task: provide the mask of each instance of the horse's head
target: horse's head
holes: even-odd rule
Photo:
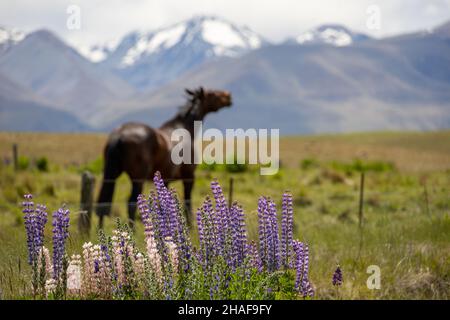
[[[194,90],[184,89],[192,101],[193,105],[197,105],[198,110],[203,117],[206,113],[215,112],[222,108],[227,107],[231,107],[232,103],[231,93],[227,91],[213,90],[204,90],[203,87],[198,88],[200,89]]]

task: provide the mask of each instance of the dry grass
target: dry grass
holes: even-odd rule
[[[370,133],[292,137],[282,137],[280,143],[280,156],[283,165],[292,168],[297,168],[300,160],[307,158],[314,158],[320,161],[347,161],[357,158],[372,160],[382,160],[392,162],[400,170],[417,172],[422,171],[445,170],[450,169],[450,131],[440,131],[438,132],[396,132]],[[84,164],[93,161],[101,156],[107,135],[102,133],[70,134],[0,132],[0,157],[5,158],[12,158],[12,145],[16,142],[19,146],[19,154],[34,158],[45,156],[53,163],[61,165]]]

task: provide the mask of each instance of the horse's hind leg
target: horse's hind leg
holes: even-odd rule
[[[136,180],[132,181],[132,190],[128,203],[128,208],[129,222],[131,226],[134,226],[136,209],[137,207],[137,200],[138,196],[142,193],[143,183],[144,182],[139,180]]]

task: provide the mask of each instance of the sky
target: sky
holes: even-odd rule
[[[116,39],[133,30],[151,30],[166,26],[197,15],[209,14],[221,16],[239,25],[246,25],[269,40],[276,43],[297,35],[313,27],[327,23],[341,23],[352,29],[377,37],[382,37],[431,28],[450,20],[450,0],[276,0],[119,0],[1,0],[0,5],[0,25],[18,28],[28,32],[42,28],[47,28],[74,45],[90,45]],[[68,8],[71,4],[80,7],[80,28],[75,30],[67,28]],[[379,9],[377,28],[366,26],[374,7]]]

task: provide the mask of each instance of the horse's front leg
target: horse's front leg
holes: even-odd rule
[[[133,181],[132,184],[132,191],[128,202],[128,206],[129,222],[131,226],[134,226],[135,220],[135,216],[137,205],[137,200],[138,196],[142,193],[143,183],[143,181]]]
[[[190,178],[187,178],[187,179],[183,181],[184,191],[184,202],[186,210],[186,218],[188,226],[192,225],[190,220],[191,214],[191,195],[194,184],[194,177]]]

